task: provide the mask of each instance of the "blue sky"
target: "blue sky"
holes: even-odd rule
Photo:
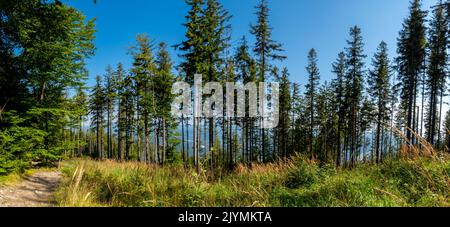
[[[388,43],[392,58],[396,54],[396,40],[404,19],[408,14],[409,0],[269,0],[271,11],[270,21],[273,28],[273,39],[283,44],[289,59],[277,64],[281,67],[287,66],[291,74],[291,80],[304,85],[307,75],[305,71],[308,50],[312,48],[317,49],[322,80],[331,80],[334,76],[331,72],[331,64],[346,45],[346,41],[350,27],[356,25],[362,28],[368,65],[379,43],[383,40]],[[185,30],[182,25],[185,21],[184,17],[188,9],[183,0],[99,0],[95,6],[92,0],[69,1],[69,4],[80,10],[90,19],[95,18],[97,31],[95,43],[97,48],[96,55],[87,61],[90,74],[89,86],[96,75],[102,75],[108,64],[115,65],[120,61],[128,68],[131,62],[131,58],[127,53],[137,34],[146,33],[157,42],[163,41],[171,45],[177,44],[182,41]],[[245,34],[252,43],[252,37],[248,32],[250,24],[255,22],[254,7],[258,0],[222,0],[223,4],[233,17],[231,21],[233,29],[232,38],[233,45]],[[423,0],[423,8],[428,10],[438,0]],[[170,50],[175,62],[179,62],[176,51]]]

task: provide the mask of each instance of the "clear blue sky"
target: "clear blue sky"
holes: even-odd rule
[[[331,72],[331,64],[346,45],[346,41],[350,27],[356,25],[362,28],[368,64],[379,43],[383,40],[388,43],[392,58],[396,54],[396,40],[404,19],[408,14],[409,0],[269,0],[271,11],[270,18],[274,40],[283,43],[288,60],[277,64],[281,67],[286,66],[290,70],[291,80],[304,84],[306,76],[305,70],[307,53],[310,48],[315,48],[318,53],[321,75],[323,80],[329,80],[334,77]],[[88,61],[88,68],[90,72],[90,86],[95,75],[102,75],[108,64],[116,65],[119,61],[129,68],[131,57],[127,54],[129,46],[133,45],[135,36],[140,33],[146,33],[157,42],[164,41],[171,45],[177,44],[182,41],[185,30],[182,25],[185,21],[184,17],[188,9],[183,0],[99,0],[95,6],[92,0],[69,1],[71,5],[82,11],[89,19],[96,18],[97,37],[95,43],[97,48],[96,55]],[[255,22],[254,7],[258,0],[222,0],[223,4],[233,17],[231,22],[233,27],[232,39],[234,45],[244,34],[252,41],[252,37],[248,33],[249,25]],[[438,0],[423,0],[423,8],[428,10]],[[177,52],[171,50],[174,61],[178,63]]]

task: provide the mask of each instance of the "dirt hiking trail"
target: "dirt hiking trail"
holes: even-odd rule
[[[13,186],[0,186],[0,207],[45,207],[54,206],[53,198],[53,194],[57,188],[60,178],[60,173],[54,172],[43,171],[41,172],[37,172],[23,178],[23,181]]]

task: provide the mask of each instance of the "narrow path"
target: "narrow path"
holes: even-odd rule
[[[24,177],[24,180],[16,186],[8,187],[0,187],[0,207],[46,207],[54,205],[52,201],[52,197],[59,183],[60,175],[58,172],[38,172],[28,176]]]

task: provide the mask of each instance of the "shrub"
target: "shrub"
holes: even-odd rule
[[[286,178],[285,184],[284,184],[287,188],[294,189],[302,187],[308,187],[317,182],[320,178],[325,176],[321,174],[321,170],[317,164],[309,162],[302,158],[297,158],[294,162],[293,167],[289,171]]]

